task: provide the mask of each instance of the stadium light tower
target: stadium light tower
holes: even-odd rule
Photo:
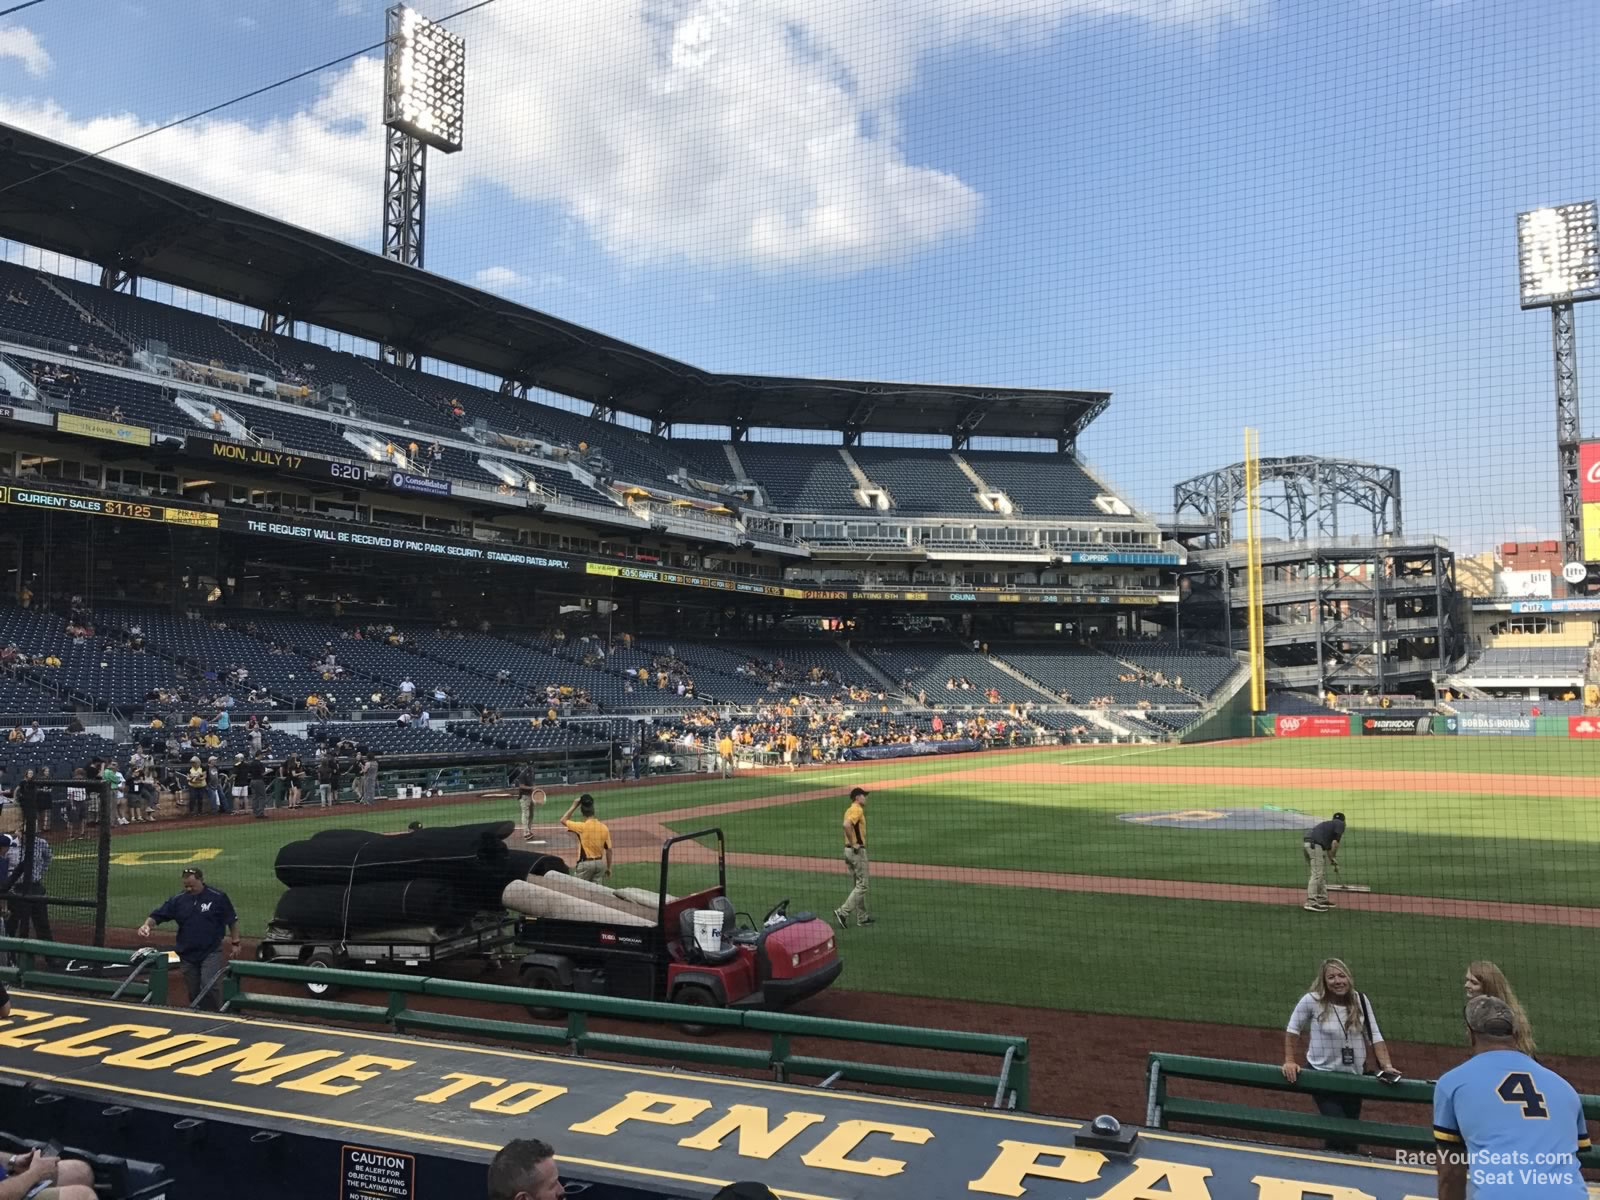
[[[1562,549],[1566,565],[1585,561],[1579,470],[1579,445],[1581,438],[1574,304],[1600,296],[1600,222],[1595,201],[1532,210],[1517,215],[1521,308],[1549,307],[1552,311],[1556,398],[1558,464]]]
[[[461,150],[465,67],[464,39],[402,4],[387,9],[384,118],[387,129],[383,247],[384,256],[417,268],[424,266],[424,249],[427,147],[449,154]],[[396,347],[384,346],[383,355],[388,361],[415,367],[417,356]]]

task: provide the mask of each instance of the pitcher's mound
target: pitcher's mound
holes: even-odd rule
[[[1120,821],[1148,826],[1230,830],[1305,830],[1315,823],[1312,818],[1292,810],[1266,807],[1252,808],[1200,808],[1159,812],[1134,812],[1118,814]]]

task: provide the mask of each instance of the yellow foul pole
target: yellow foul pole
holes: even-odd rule
[[[1266,708],[1260,532],[1258,438],[1256,429],[1245,428],[1244,477],[1247,543],[1248,629],[1251,697],[1252,712],[1264,712]]]

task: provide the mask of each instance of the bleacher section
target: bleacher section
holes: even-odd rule
[[[1109,515],[1094,503],[1095,497],[1105,492],[1074,459],[1063,455],[985,451],[968,451],[962,455],[987,485],[1006,494],[1014,504],[1019,515],[1090,518],[1099,521],[1129,521],[1134,517]]]
[[[1063,646],[1043,648],[1024,644],[997,644],[991,648],[995,654],[1058,695],[1051,698],[1069,697],[1073,703],[1084,704],[1096,698],[1110,696],[1115,706],[1137,705],[1141,701],[1163,706],[1184,706],[1197,704],[1196,698],[1169,686],[1118,679],[1133,672],[1130,668],[1109,655],[1097,651]]]
[[[959,469],[947,451],[858,447],[851,450],[851,454],[868,478],[888,491],[894,502],[894,510],[910,514],[970,514],[981,511],[974,498],[974,484]]]
[[[892,679],[899,681],[912,694],[925,689],[928,704],[939,706],[984,706],[990,703],[985,697],[990,688],[998,691],[1002,703],[1059,703],[1059,698],[1021,681],[997,667],[985,656],[977,652],[956,650],[944,645],[931,644],[924,646],[873,647],[865,651],[871,662]],[[972,684],[971,690],[946,686],[952,678],[958,683],[964,678]]]
[[[1098,648],[1122,661],[1152,673],[1159,672],[1170,681],[1182,680],[1181,690],[1208,697],[1222,687],[1241,666],[1229,656],[1158,641],[1111,641],[1100,643]]]
[[[0,330],[13,329],[31,336],[83,347],[92,347],[109,355],[123,355],[127,347],[112,333],[88,320],[82,312],[64,299],[31,270],[9,264],[0,264]],[[51,277],[51,281],[59,286],[66,281]]]
[[[1566,647],[1516,648],[1490,648],[1458,674],[1465,679],[1520,678],[1581,678],[1585,672],[1588,650],[1583,646]]]
[[[808,512],[853,512],[864,515],[868,512],[853,499],[856,482],[835,447],[804,447],[775,443],[745,443],[738,447],[739,456],[746,468],[764,488],[771,506],[781,509]]]
[[[1508,717],[1533,716],[1536,709],[1539,715],[1553,717],[1578,716],[1584,713],[1584,704],[1580,701],[1513,699],[1492,700],[1462,699],[1454,699],[1442,702],[1443,706],[1460,715],[1478,715]]]

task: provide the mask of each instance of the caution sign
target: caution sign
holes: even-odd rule
[[[410,1154],[356,1145],[343,1145],[340,1157],[340,1200],[415,1200],[416,1158]]]

